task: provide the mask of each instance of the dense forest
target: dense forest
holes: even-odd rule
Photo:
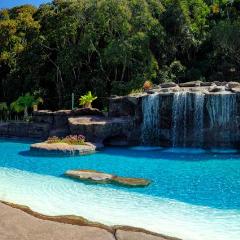
[[[156,84],[171,81],[181,82],[194,80],[211,81],[240,81],[240,0],[231,1],[227,0],[103,0],[56,0],[48,4],[44,4],[37,8],[27,5],[0,10],[0,102],[10,103],[23,94],[29,93],[41,96],[44,100],[45,108],[70,108],[71,92],[79,96],[90,90],[98,97],[98,104],[104,106],[104,99],[115,94],[125,94],[140,90],[145,80],[149,80]]]

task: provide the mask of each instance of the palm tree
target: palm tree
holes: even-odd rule
[[[41,104],[39,103],[43,103],[43,99],[40,97],[37,98],[29,93],[27,93],[23,96],[21,96],[15,101],[10,105],[11,109],[18,113],[23,112],[24,112],[24,119],[27,119],[29,114],[28,113],[28,109],[33,107],[35,104],[35,106]]]

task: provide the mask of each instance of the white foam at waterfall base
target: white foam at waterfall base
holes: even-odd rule
[[[137,193],[107,188],[97,185],[86,185],[83,183],[73,181],[69,179],[40,175],[13,169],[4,168],[0,168],[0,199],[11,202],[28,206],[37,212],[49,215],[75,215],[82,216],[90,220],[99,222],[110,225],[127,225],[144,228],[153,231],[164,234],[181,238],[185,240],[239,240],[240,232],[240,211],[234,210],[221,210],[205,207],[187,204],[176,201],[163,198],[153,197]]]

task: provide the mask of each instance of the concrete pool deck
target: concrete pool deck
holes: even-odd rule
[[[54,217],[50,217],[43,215],[39,214],[39,216],[28,208],[22,206],[23,209],[21,211],[21,206],[12,204],[0,203],[0,235],[1,240],[67,240],[115,240],[177,240],[176,238],[165,237],[160,235],[148,232],[143,230],[126,227],[105,227],[100,225],[98,226],[94,226],[91,222],[88,227],[86,223],[81,226],[80,224],[74,225],[61,222],[57,222],[53,220],[45,220],[48,218],[50,219]]]

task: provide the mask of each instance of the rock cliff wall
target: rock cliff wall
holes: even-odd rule
[[[210,83],[193,82],[180,85],[174,83],[163,84],[145,93],[130,96],[120,97],[113,97],[110,101],[110,107],[109,114],[111,117],[122,116],[131,116],[134,127],[132,131],[135,136],[136,144],[153,145],[178,146],[192,146],[197,147],[220,146],[239,146],[240,140],[240,83],[232,83],[223,84]]]
[[[140,145],[185,146],[203,147],[214,146],[227,146],[225,147],[235,146],[240,147],[240,83],[235,82],[223,83],[204,83],[198,81],[181,84],[171,83],[161,84],[146,92],[127,96],[117,96],[110,98],[108,116],[104,116],[103,113],[96,109],[89,109],[63,110],[55,112],[47,111],[39,111],[33,113],[33,122],[29,123],[0,123],[0,136],[9,137],[18,137],[39,138],[44,139],[50,136],[56,136],[63,137],[70,134],[81,134],[85,135],[88,141],[103,143],[107,145]]]

